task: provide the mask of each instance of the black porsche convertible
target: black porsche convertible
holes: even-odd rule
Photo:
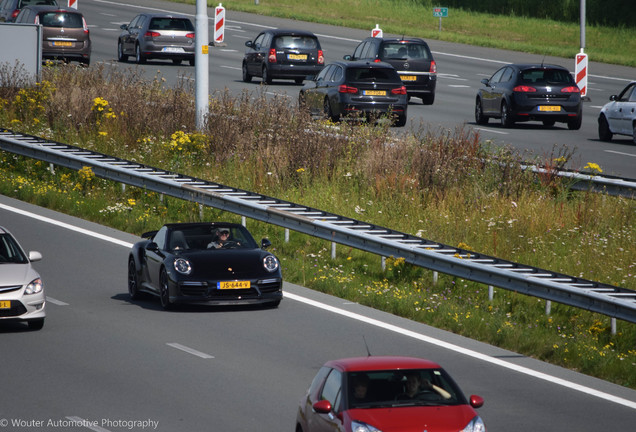
[[[174,223],[164,225],[161,229],[142,234],[143,240],[133,244],[128,263],[128,291],[131,299],[136,300],[145,292],[159,297],[162,307],[166,310],[179,303],[189,303],[217,305],[262,304],[274,307],[278,306],[282,298],[282,277],[279,260],[271,253],[266,251],[272,242],[264,238],[259,246],[246,228],[239,224],[227,223],[202,222],[198,223]]]

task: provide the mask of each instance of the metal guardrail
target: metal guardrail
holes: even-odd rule
[[[592,281],[505,260],[458,248],[294,203],[159,169],[84,149],[6,130],[0,128],[0,149],[77,170],[89,165],[96,176],[220,209],[383,256],[403,257],[407,262],[439,272],[607,315],[636,324],[636,291]]]

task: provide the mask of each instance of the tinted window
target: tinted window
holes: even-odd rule
[[[0,265],[4,263],[14,263],[23,264],[27,263],[27,259],[20,249],[15,241],[10,235],[6,234],[0,234]]]
[[[431,54],[426,45],[415,43],[410,43],[406,44],[402,43],[384,43],[380,55],[380,59],[391,58],[403,58],[410,59],[427,60],[431,59]]]
[[[80,14],[63,12],[44,12],[39,15],[40,19],[39,18],[40,24],[46,27],[54,27],[59,28],[63,27],[68,28],[82,28],[83,26],[82,16]]]
[[[384,68],[348,68],[346,74],[347,81],[357,81],[380,82],[400,82],[399,76],[397,74],[394,69]]]
[[[154,18],[150,20],[149,30],[163,30],[186,31],[194,31],[194,27],[191,22],[187,19],[167,18]]]
[[[489,81],[491,85],[496,83],[500,82],[502,76],[506,68],[501,68],[503,69],[498,70],[490,79]]]
[[[27,5],[51,5],[56,6],[58,5],[56,1],[54,0],[21,0],[18,5],[18,8],[21,8]]]
[[[325,78],[330,72],[333,68],[335,66],[331,65],[329,65],[326,67],[317,75],[316,80],[324,80]]]
[[[317,49],[317,43],[316,39],[306,36],[302,36],[285,35],[276,37],[275,42],[275,48],[280,49]]]
[[[320,396],[320,400],[328,400],[332,405],[333,411],[338,411],[339,409],[338,405],[340,400],[341,390],[342,376],[340,372],[336,370],[332,370],[326,380]]]
[[[636,101],[636,84],[631,84],[630,86],[626,87],[616,100],[620,101]]]
[[[501,78],[500,82],[505,83],[503,82],[508,82],[512,79],[514,71],[512,68],[506,68]]]
[[[364,42],[357,46],[354,52],[353,57],[356,58],[361,58],[362,53],[367,44],[368,43]]]
[[[569,84],[573,82],[573,79],[569,71],[561,69],[526,69],[521,72],[521,78],[522,82],[546,85],[561,84]]]

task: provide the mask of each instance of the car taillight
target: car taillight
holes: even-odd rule
[[[276,50],[272,48],[272,49],[269,50],[268,61],[270,63],[276,63],[277,59],[276,58]]]
[[[435,61],[431,61],[430,69],[430,73],[436,73],[437,71],[436,67],[436,63]]]
[[[322,50],[318,50],[318,58],[317,60],[318,64],[324,64],[324,57],[323,52]]]
[[[537,91],[536,88],[529,86],[523,85],[518,86],[514,87],[513,91],[516,92],[535,92]]]
[[[579,90],[578,86],[571,86],[561,89],[561,92],[564,93],[580,93],[580,88]]]
[[[19,13],[20,11],[20,9],[17,9],[12,12],[11,17],[12,17],[14,21],[15,19]]]
[[[194,39],[195,37],[195,33],[188,33],[184,36],[187,38]]]
[[[84,18],[82,16],[83,28],[84,33],[88,34],[89,33],[89,29],[86,22]]]
[[[378,63],[382,61],[381,59],[377,58],[373,61],[377,63]]]
[[[391,90],[391,93],[394,94],[401,94],[406,95],[407,93],[406,87],[404,86],[399,87],[401,88],[396,88]]]
[[[159,32],[149,31],[148,31],[144,34],[144,37],[150,37],[152,38],[161,36]]]
[[[338,89],[338,92],[341,93],[346,93],[355,94],[359,91],[358,90],[357,88],[345,85],[340,85]]]

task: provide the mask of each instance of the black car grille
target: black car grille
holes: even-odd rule
[[[280,291],[282,288],[282,279],[273,278],[251,283],[251,288],[247,289],[238,289],[224,290],[216,289],[216,285],[210,285],[206,282],[180,282],[179,289],[183,296],[199,297],[203,298],[207,297],[211,298],[233,296],[231,297],[250,296],[257,296],[259,291],[264,294]]]
[[[552,94],[534,95],[528,94],[528,100],[543,102],[547,103],[557,101],[567,101],[571,96],[567,94]]]
[[[276,292],[282,289],[282,281],[279,279],[276,280],[270,280],[264,281],[258,286],[262,293],[267,293]]]
[[[0,317],[13,317],[22,315],[27,312],[27,311],[24,305],[20,302],[13,300],[11,302],[12,306],[8,309],[0,309]]]

